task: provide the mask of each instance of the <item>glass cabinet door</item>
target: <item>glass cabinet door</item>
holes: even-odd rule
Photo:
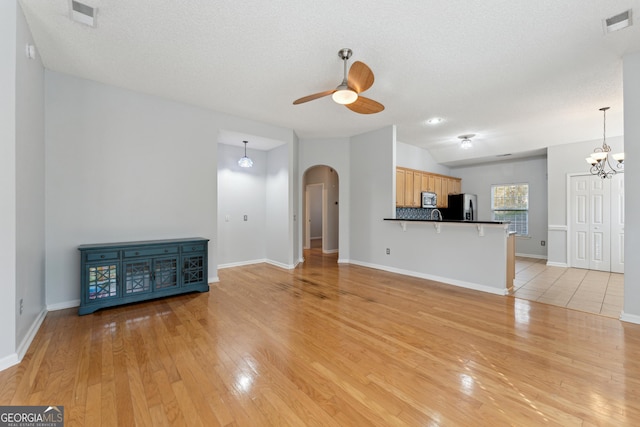
[[[142,260],[125,262],[123,266],[124,272],[124,294],[129,295],[137,293],[142,293],[151,291],[151,259],[144,259]]]
[[[105,263],[107,264],[91,265],[87,265],[85,270],[87,275],[87,291],[86,295],[88,302],[102,300],[110,298],[115,298],[119,297],[117,289],[117,279],[118,271],[117,264],[113,263]]]

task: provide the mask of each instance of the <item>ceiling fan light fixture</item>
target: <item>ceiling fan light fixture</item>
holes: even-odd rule
[[[351,104],[358,99],[358,94],[347,86],[345,85],[340,85],[337,89],[332,95],[332,98],[336,103],[344,105]]]

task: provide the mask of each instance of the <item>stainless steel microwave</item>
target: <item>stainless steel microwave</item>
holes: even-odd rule
[[[436,208],[437,206],[437,197],[436,193],[432,192],[421,192],[422,208]]]

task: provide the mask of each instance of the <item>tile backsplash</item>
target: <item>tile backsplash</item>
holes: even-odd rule
[[[409,219],[428,220],[431,213],[432,209],[424,208],[418,208],[396,207],[396,219]]]

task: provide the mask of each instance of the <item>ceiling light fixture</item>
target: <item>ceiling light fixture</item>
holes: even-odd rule
[[[611,148],[606,142],[606,111],[611,107],[604,107],[599,110],[603,112],[603,138],[602,147],[595,148],[593,153],[585,160],[591,165],[590,172],[591,174],[599,176],[603,179],[610,178],[618,172],[616,169],[624,169],[624,153],[611,154],[611,157],[617,162],[615,170],[611,165],[609,155]]]
[[[438,117],[435,117],[431,118],[426,121],[428,123],[426,124],[434,125],[442,123],[444,121],[442,118]]]
[[[337,87],[336,91],[332,94],[332,98],[336,103],[344,105],[353,103],[357,100],[358,94],[347,86],[347,84],[343,83]]]
[[[338,52],[338,55],[343,61],[344,70],[342,83],[337,87],[335,91],[332,95],[332,99],[339,104],[345,105],[354,103],[358,98],[358,94],[352,89],[348,86],[347,71],[347,60],[351,57],[352,53],[351,49],[346,48],[342,49]]]
[[[463,135],[457,137],[461,139],[460,146],[460,148],[464,149],[468,149],[472,148],[472,142],[470,138],[474,137],[476,135],[474,134],[467,134]]]
[[[238,165],[243,168],[251,168],[253,165],[253,161],[248,157],[247,156],[246,152],[246,148],[248,141],[243,141],[244,145],[244,156],[240,159],[238,161]]]

